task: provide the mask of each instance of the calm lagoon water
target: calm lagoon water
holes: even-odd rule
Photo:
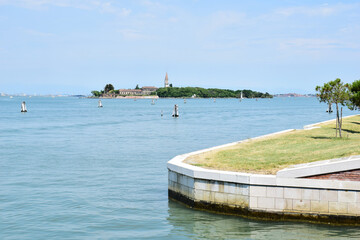
[[[305,125],[334,118],[334,114],[326,114],[326,104],[321,104],[314,98],[300,98],[246,99],[241,102],[235,99],[217,99],[216,103],[208,99],[189,99],[185,105],[182,99],[158,99],[155,105],[151,105],[151,100],[129,100],[107,99],[102,100],[104,108],[98,109],[96,99],[26,97],[0,97],[0,239],[326,239],[360,238],[360,229],[353,227],[342,227],[301,223],[256,221],[238,217],[215,214],[189,209],[178,203],[167,200],[167,173],[166,162],[176,155],[209,147],[291,128],[301,128]],[[179,104],[180,116],[177,120],[171,117],[173,104]],[[25,100],[29,112],[20,114],[20,104]],[[344,115],[355,114],[348,110],[344,110]],[[160,116],[162,110],[165,116]]]

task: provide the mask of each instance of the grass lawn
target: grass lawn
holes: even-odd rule
[[[306,130],[296,130],[286,133],[255,140],[251,140],[238,144],[234,146],[207,152],[202,154],[192,156],[186,159],[185,162],[196,166],[213,169],[254,173],[270,174],[274,174],[279,170],[292,165],[322,160],[344,157],[354,155],[360,155],[360,115],[355,116],[343,119],[343,128],[342,132],[343,138],[335,138],[335,120],[330,123],[316,125],[321,128]]]

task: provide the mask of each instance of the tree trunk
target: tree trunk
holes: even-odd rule
[[[338,124],[337,117],[336,119],[336,138],[337,136],[337,130]]]
[[[337,102],[336,105],[336,136],[337,138],[337,134],[339,125],[339,110]]]
[[[341,136],[342,126],[342,106],[341,109],[341,113],[340,117],[339,130],[340,137],[343,137]]]

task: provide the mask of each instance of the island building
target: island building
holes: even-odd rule
[[[164,82],[164,86],[165,88],[169,87],[168,76],[168,75],[166,71],[165,81]]]
[[[102,94],[102,97],[111,98],[115,98],[119,96],[143,96],[156,95],[156,90],[157,92],[158,88],[154,86],[143,86],[142,88],[138,89],[121,89]],[[166,73],[164,85],[166,86],[164,87],[168,87],[170,86],[168,82],[168,74]]]
[[[158,88],[153,86],[145,86],[140,89],[119,89],[119,95],[132,95],[139,96],[146,95],[150,95],[154,92],[156,92]]]
[[[145,86],[141,88],[141,91],[143,95],[150,95],[151,93],[156,92],[158,88],[153,86]]]
[[[142,95],[142,90],[140,89],[119,89],[119,95]]]

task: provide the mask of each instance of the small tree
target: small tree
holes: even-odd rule
[[[348,86],[350,93],[349,101],[350,100],[348,107],[352,110],[360,110],[360,80],[357,80],[350,84]]]
[[[114,90],[114,88],[112,84],[106,84],[105,89],[104,87],[104,92],[107,93],[112,90]]]
[[[136,89],[140,89],[138,83],[135,88]]]
[[[93,95],[93,96],[98,97],[102,94],[98,91],[95,90],[91,92]]]
[[[329,104],[329,105],[333,103],[336,104],[336,138],[339,130],[339,136],[341,139],[342,119],[342,106],[341,109],[341,113],[339,113],[339,105],[344,106],[348,103],[349,97],[349,93],[347,85],[345,85],[340,81],[342,80],[338,78],[333,81],[324,84],[322,87],[318,86],[316,87],[316,91],[320,92],[317,95],[317,96],[320,102],[325,102]]]

